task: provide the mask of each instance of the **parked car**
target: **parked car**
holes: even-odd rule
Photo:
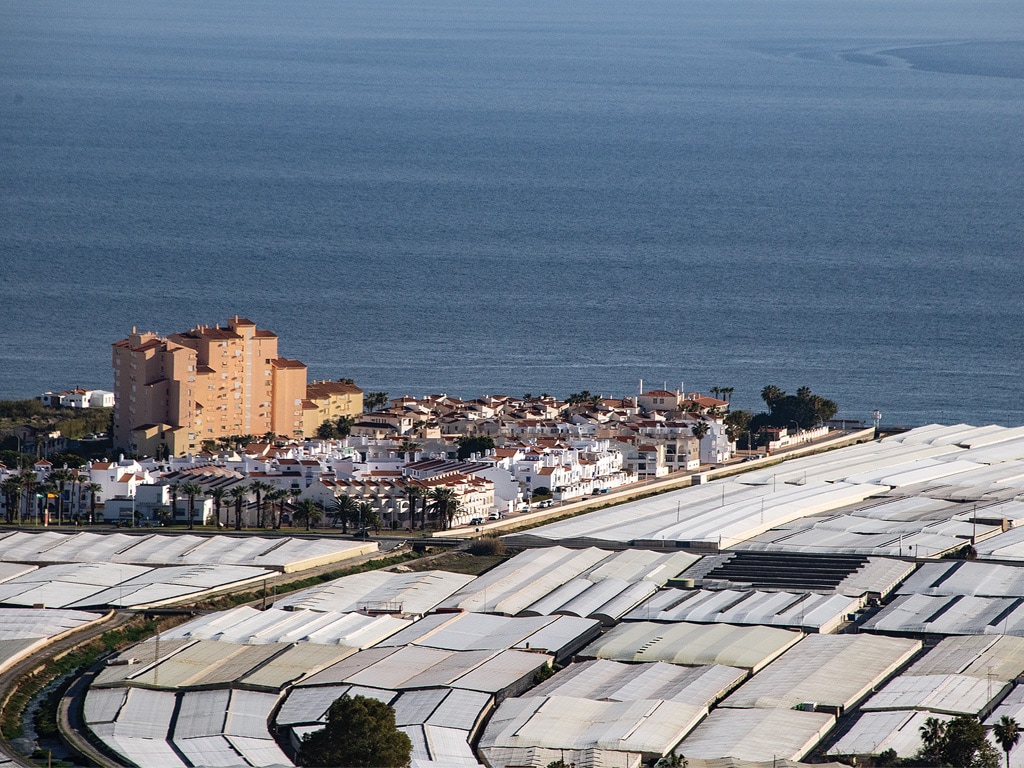
[[[493,512],[488,516],[488,520],[494,521],[499,520],[503,518],[502,514],[498,512]]]
[[[474,526],[482,524],[484,521],[482,517],[476,517],[471,519],[469,524]]]

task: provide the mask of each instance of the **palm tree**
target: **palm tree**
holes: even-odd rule
[[[946,726],[945,722],[935,717],[928,717],[920,727],[919,731],[925,755],[937,764],[939,754],[945,734]]]
[[[323,519],[323,509],[321,505],[312,499],[307,498],[301,500],[297,506],[296,510],[293,517],[293,522],[304,522],[307,531],[311,529],[311,525],[316,525]]]
[[[0,483],[0,489],[4,495],[6,515],[6,522],[10,524],[15,521],[15,509],[20,505],[22,485],[18,476],[13,476]]]
[[[1006,767],[1010,768],[1010,753],[1020,739],[1020,725],[1015,719],[1005,715],[1003,715],[997,724],[993,726],[992,730],[996,740],[1005,753],[1006,757]]]
[[[172,482],[169,487],[170,491],[171,499],[172,522],[176,522],[178,517],[178,509],[177,504],[179,496],[179,492],[181,489],[181,485],[177,482]]]
[[[273,431],[269,431],[264,433],[262,437],[262,441],[266,443],[273,443],[277,440],[278,436]]]
[[[78,517],[75,513],[80,510],[81,492],[80,488],[83,480],[81,473],[77,469],[71,472],[70,483],[71,481],[71,489],[69,499],[69,518],[74,520]]]
[[[194,530],[195,507],[195,497],[205,495],[202,486],[195,482],[188,482],[181,487],[181,491],[188,497],[188,530]]]
[[[289,490],[281,489],[274,489],[266,494],[266,500],[270,505],[272,514],[271,527],[275,530],[279,530],[281,526],[281,518],[283,514],[284,506],[286,500],[291,495]],[[277,505],[279,501],[280,506]]]
[[[72,480],[73,476],[69,470],[65,468],[61,468],[55,470],[50,473],[49,480],[57,486],[58,492],[57,498],[58,526],[63,525],[63,497],[65,488],[68,482]]]
[[[373,519],[377,514],[372,504],[367,501],[358,502],[356,509],[358,516],[360,535],[364,535],[365,528],[370,526]]]
[[[95,521],[96,501],[97,492],[98,493],[102,491],[102,487],[99,483],[89,482],[82,488],[90,493],[90,524]]]
[[[699,421],[691,426],[691,432],[698,441],[702,440],[711,430],[710,426],[705,421]]]
[[[413,441],[406,440],[401,444],[399,449],[403,459],[408,459],[410,454],[414,454],[422,447],[420,444]]]
[[[341,438],[345,438],[349,436],[352,428],[356,422],[356,419],[350,416],[343,415],[338,418],[336,425],[336,429],[337,435]]]
[[[432,507],[437,515],[442,530],[447,530],[450,526],[457,512],[459,505],[457,494],[451,487],[439,486],[432,489],[428,495],[432,503]]]
[[[410,528],[415,530],[415,516],[417,500],[423,498],[424,494],[423,489],[417,485],[410,484],[406,488],[405,492],[409,502]]]
[[[57,486],[47,480],[38,485],[36,489],[36,495],[40,498],[40,502],[38,508],[40,522],[43,522],[49,510],[49,498],[51,494],[56,495]]]
[[[355,500],[350,496],[346,494],[341,494],[336,496],[332,511],[335,520],[341,522],[344,534],[347,534],[348,523],[353,519],[358,510]]]
[[[219,486],[211,489],[209,495],[213,498],[215,507],[215,520],[218,528],[222,527],[221,514],[221,509],[225,498],[228,494],[228,491],[223,487]]]
[[[39,483],[38,477],[34,471],[30,470],[23,470],[17,477],[19,478],[24,501],[23,507],[25,515],[31,517],[33,509],[30,505],[34,504],[35,490]]]
[[[248,499],[249,491],[248,487],[242,484],[236,484],[229,489],[227,493],[234,505],[235,517],[235,531],[242,531],[242,507],[245,501]]]
[[[720,390],[727,402],[731,403],[731,397],[734,392],[735,388],[733,387],[725,387]]]
[[[761,397],[770,409],[772,405],[786,396],[786,393],[778,387],[774,385],[766,385],[761,392]]]
[[[257,523],[260,528],[265,527],[264,504],[264,498],[266,494],[274,490],[274,487],[268,483],[261,481],[255,481],[250,486],[250,490],[255,493],[256,497],[257,511]]]

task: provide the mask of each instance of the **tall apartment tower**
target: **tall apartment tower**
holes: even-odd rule
[[[252,321],[237,316],[228,321],[226,328],[201,326],[163,338],[153,333],[138,333],[134,328],[128,337],[113,344],[114,389],[115,393],[114,445],[134,453],[153,455],[165,447],[173,456],[199,450],[204,440],[243,434],[259,437],[270,431],[287,438],[301,436],[306,382],[306,366],[299,361],[278,357],[278,337],[270,331],[258,329]]]

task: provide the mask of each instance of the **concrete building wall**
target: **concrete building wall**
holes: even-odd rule
[[[236,317],[229,320],[226,328],[201,326],[163,338],[153,333],[133,333],[113,345],[115,388],[114,442],[117,446],[133,452],[154,454],[163,444],[175,455],[200,449],[204,440],[240,434],[262,435],[271,430],[288,437],[302,435],[302,400],[305,395],[305,366],[297,361],[285,361],[277,356],[278,336],[258,328],[251,321]]]

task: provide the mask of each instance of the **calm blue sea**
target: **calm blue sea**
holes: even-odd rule
[[[351,376],[366,389],[403,393],[632,393],[638,384],[734,387],[736,405],[755,406],[762,386],[807,387],[838,400],[843,416],[862,419],[879,407],[886,423],[1024,423],[1024,23],[1019,0],[387,0],[83,0],[0,0],[0,397],[32,396],[45,389],[111,385],[109,345],[135,326],[165,334],[239,313],[280,334],[282,354],[304,360],[315,377]]]

